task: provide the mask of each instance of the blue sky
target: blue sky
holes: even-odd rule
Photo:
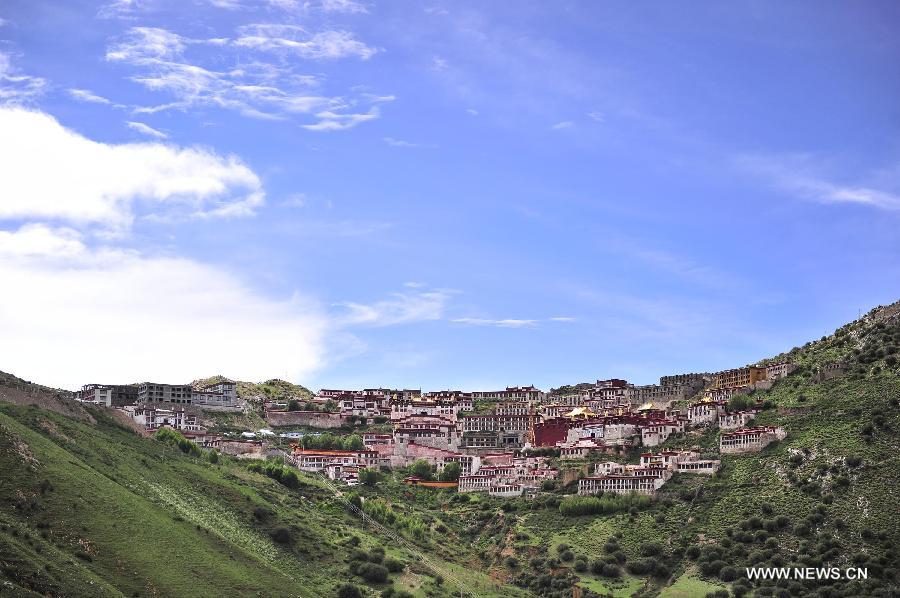
[[[612,376],[646,384],[665,374],[737,367],[819,337],[871,307],[900,299],[900,78],[900,6],[891,2],[502,3],[249,0],[139,0],[54,2],[7,0],[0,5],[0,169],[0,276],[21,291],[0,296],[0,328],[7,330],[0,369],[59,386],[150,379],[178,381],[219,373],[245,379],[285,377],[312,387],[394,386],[471,389],[531,383],[545,387]]]

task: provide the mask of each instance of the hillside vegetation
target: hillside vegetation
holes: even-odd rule
[[[789,436],[756,454],[723,457],[721,471],[711,478],[676,474],[653,501],[602,498],[592,505],[571,496],[575,487],[554,488],[533,500],[505,500],[404,486],[401,481],[406,472],[382,473],[376,483],[335,496],[322,479],[298,472],[289,475],[277,462],[253,465],[183,445],[173,438],[149,439],[138,436],[100,409],[88,408],[81,419],[29,405],[0,403],[0,594],[70,596],[452,596],[461,592],[475,596],[572,596],[577,585],[585,596],[683,597],[712,595],[797,596],[892,596],[898,593],[897,487],[900,480],[900,377],[896,358],[900,344],[900,308],[881,308],[821,339],[783,354],[800,367],[768,390],[752,394],[767,405],[755,423],[783,425]],[[746,581],[744,566],[796,566],[867,567],[867,581]],[[715,452],[718,430],[686,433],[667,442],[670,447],[700,446]],[[357,506],[390,533],[366,525],[345,501]]]

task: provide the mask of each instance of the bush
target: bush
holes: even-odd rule
[[[357,575],[361,576],[367,581],[371,583],[383,583],[387,581],[389,576],[388,569],[383,565],[375,563],[362,563],[357,569]]]
[[[566,550],[561,553],[560,554],[560,559],[565,562],[571,562],[574,558],[574,553],[570,550]]]
[[[159,441],[175,446],[185,454],[197,457],[201,456],[202,452],[198,445],[188,440],[179,432],[170,428],[161,428],[155,433],[154,438]]]
[[[726,566],[721,569],[719,574],[720,579],[725,582],[730,582],[735,580],[738,576],[738,571],[735,567],[731,566]]]
[[[568,496],[563,499],[559,506],[560,513],[565,516],[574,516],[607,514],[625,511],[633,509],[646,508],[651,504],[652,500],[647,496],[634,493],[622,495],[604,495],[600,497],[586,496]]]
[[[362,594],[358,587],[352,584],[344,584],[337,588],[336,594],[337,598],[362,598]]]
[[[274,542],[285,545],[293,543],[293,535],[290,529],[283,527],[279,527],[271,532],[271,537]]]
[[[394,573],[398,573],[402,571],[405,567],[404,563],[396,559],[392,558],[388,558],[383,561],[383,565],[387,568],[389,572]]]
[[[652,572],[655,567],[654,561],[647,559],[642,559],[629,562],[627,566],[628,571],[634,575],[645,575]]]
[[[604,564],[602,567],[601,576],[609,578],[616,578],[620,577],[621,573],[620,569],[617,565],[611,564]]]
[[[516,569],[518,566],[518,560],[513,556],[508,556],[504,561],[505,566],[510,569]]]

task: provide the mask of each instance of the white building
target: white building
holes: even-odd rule
[[[786,438],[786,433],[781,427],[765,426],[766,427],[745,428],[730,432],[724,432],[720,434],[720,454],[738,454],[758,451],[774,441]]]
[[[197,431],[201,429],[197,421],[196,415],[186,413],[184,409],[175,408],[171,409],[152,408],[141,405],[133,405],[122,408],[134,421],[147,430],[155,430],[164,427],[170,427],[177,430]]]
[[[718,416],[718,425],[723,430],[729,430],[742,428],[755,418],[757,411],[755,410],[748,410],[746,411],[742,411],[730,413],[723,413]]]

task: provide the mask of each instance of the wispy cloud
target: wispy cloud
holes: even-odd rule
[[[513,319],[515,318],[503,319],[475,318],[474,317],[458,318],[452,319],[451,322],[472,326],[496,327],[501,328],[534,328],[539,326],[542,322],[565,323],[570,323],[577,320],[573,317],[566,317],[559,316],[543,319]]]
[[[11,54],[7,52],[0,52],[0,104],[20,104],[29,102],[43,94],[46,88],[46,81],[42,78],[24,74],[14,67]]]
[[[197,106],[207,106],[236,111],[251,118],[283,120],[299,115],[311,115],[317,117],[317,122],[305,124],[307,129],[315,131],[332,131],[348,129],[379,116],[379,104],[392,100],[393,96],[378,96],[361,90],[338,96],[329,96],[319,92],[322,82],[320,77],[298,72],[295,62],[280,60],[272,63],[259,59],[248,61],[246,55],[234,54],[234,67],[212,70],[186,60],[185,53],[192,47],[201,46],[221,48],[217,57],[217,66],[227,62],[230,52],[242,49],[258,53],[287,48],[308,58],[336,58],[355,53],[367,57],[368,50],[355,46],[354,41],[342,35],[332,36],[327,32],[294,46],[273,35],[278,32],[300,30],[291,26],[271,25],[253,25],[240,29],[241,35],[236,41],[224,38],[190,39],[164,29],[148,27],[133,27],[107,48],[106,60],[136,68],[131,80],[153,91],[167,93],[173,100],[156,105],[137,107],[135,113],[150,114],[168,110],[187,110]]]
[[[88,90],[80,89],[69,89],[68,92],[71,97],[79,101],[90,103],[94,103],[108,105],[112,105],[112,102],[106,98],[98,95]]]
[[[271,51],[282,51],[308,59],[336,59],[354,57],[367,60],[380,51],[356,39],[352,33],[345,31],[326,31],[311,33],[300,26],[280,24],[252,24],[238,27],[238,38],[234,42],[236,46]]]
[[[301,125],[306,129],[313,131],[334,131],[350,129],[364,122],[376,119],[381,115],[378,106],[372,106],[366,113],[340,113],[329,110],[317,113],[315,116],[320,119],[317,123]]]
[[[140,133],[159,139],[167,139],[169,135],[140,122],[129,121],[125,124],[130,128]]]
[[[600,112],[594,111],[588,113],[587,116],[592,120],[596,122],[605,122],[605,115]]]
[[[390,137],[382,137],[383,142],[392,147],[413,148],[433,148],[436,147],[432,144],[426,144],[416,143]]]
[[[885,210],[900,210],[900,193],[892,190],[886,190],[863,184],[838,183],[823,173],[825,168],[810,155],[780,155],[772,156],[750,155],[740,155],[735,158],[735,162],[740,169],[765,178],[778,187],[805,200],[826,204],[857,204]],[[894,186],[900,189],[900,181],[895,178]]]
[[[559,130],[566,129],[570,128],[574,126],[574,121],[562,121],[555,124],[550,127],[554,130]]]
[[[457,323],[474,326],[484,326],[506,328],[515,328],[536,327],[539,320],[527,319],[495,319],[473,318],[457,318],[450,321]]]
[[[136,17],[138,13],[145,9],[148,3],[147,0],[115,0],[103,5],[98,9],[97,16],[103,19],[132,19]]]
[[[444,289],[428,290],[411,289],[406,291],[394,293],[387,299],[368,304],[349,302],[336,304],[346,311],[337,317],[337,321],[344,325],[388,326],[408,323],[439,320],[443,318],[446,306],[454,291]]]

